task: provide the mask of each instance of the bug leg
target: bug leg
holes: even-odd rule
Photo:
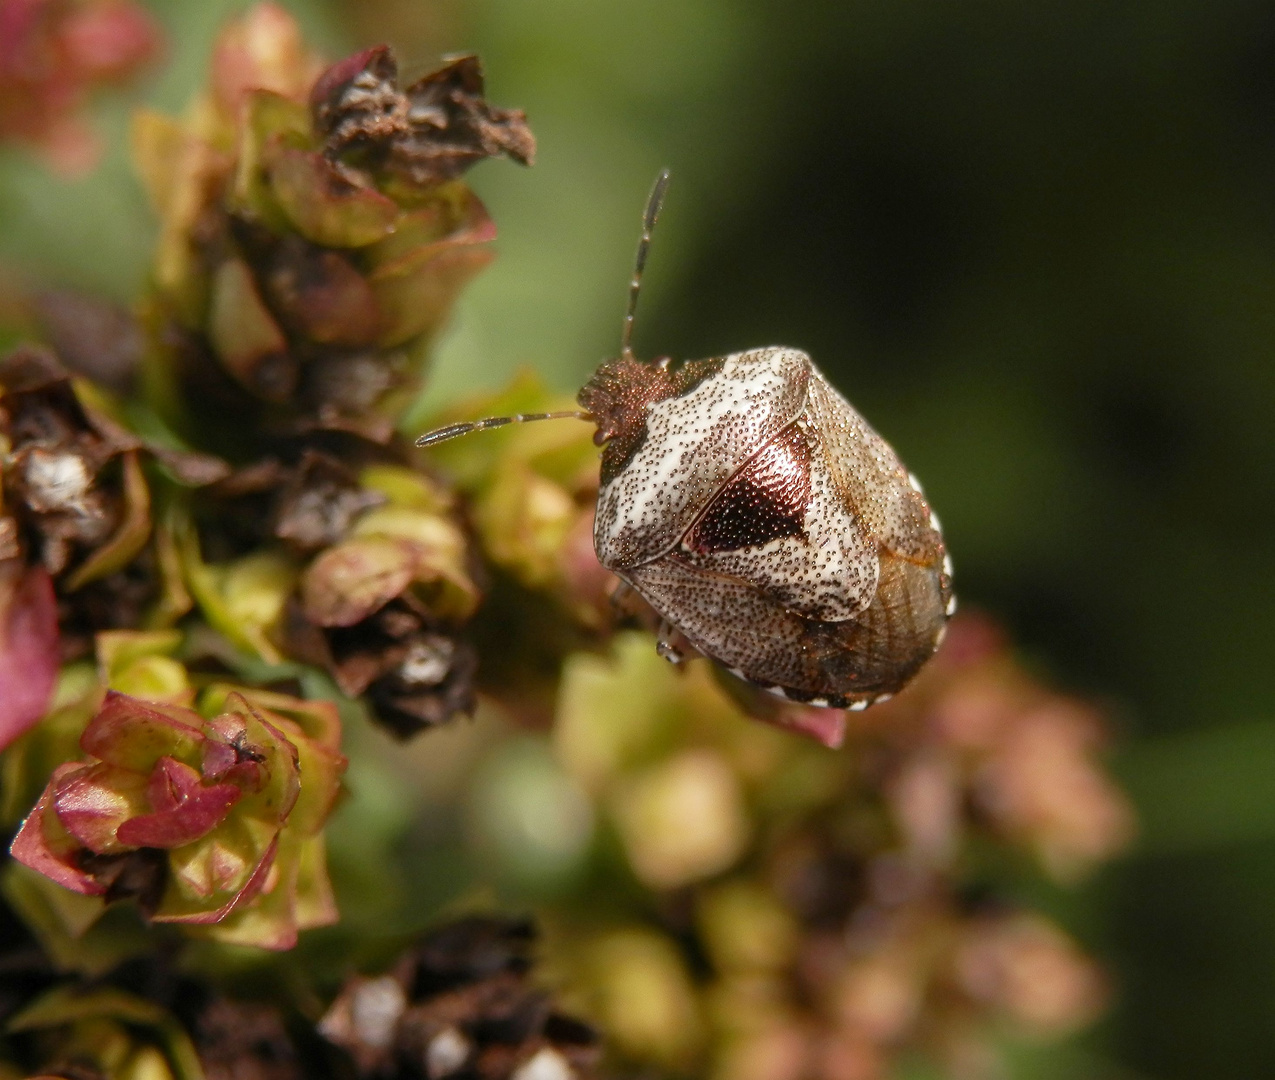
[[[657,635],[657,653],[664,659],[673,664],[680,664],[687,659],[687,643],[681,632],[666,620],[661,620]]]
[[[613,618],[622,620],[635,619],[649,629],[655,625],[656,615],[637,591],[630,584],[618,578],[608,597]]]
[[[614,586],[611,590],[609,597],[612,609],[618,613],[627,613],[630,599],[634,591],[633,587],[621,579],[616,579]]]

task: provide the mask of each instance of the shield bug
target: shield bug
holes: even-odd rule
[[[682,641],[750,682],[799,703],[859,710],[900,690],[934,652],[955,605],[948,557],[938,523],[915,480],[889,446],[798,349],[773,346],[698,360],[638,361],[631,347],[634,316],[650,242],[668,182],[667,170],[657,180],[645,210],[618,358],[602,364],[578,395],[582,411],[513,415],[455,424],[421,436],[419,446],[510,423],[574,416],[597,424],[594,441],[603,448],[594,534],[597,559],[649,603],[662,618],[660,652],[675,661]]]

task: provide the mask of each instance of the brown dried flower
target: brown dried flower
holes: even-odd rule
[[[310,99],[316,126],[324,139],[325,152],[334,159],[375,170],[381,169],[416,186],[428,186],[457,178],[477,161],[504,154],[525,165],[532,164],[536,145],[522,111],[498,109],[485,103],[482,67],[476,55],[458,56],[400,92],[397,85],[397,65],[392,53],[383,45],[355,55],[329,69],[314,86]]]
[[[558,1012],[546,992],[536,989],[528,977],[535,931],[529,922],[472,916],[432,931],[386,975],[350,979],[321,1022],[320,1033],[349,1052],[361,1076],[426,1080],[578,1080],[592,1076],[598,1053],[598,1037],[589,1027]]]
[[[40,563],[70,591],[121,568],[141,550],[150,533],[150,496],[139,462],[140,441],[99,411],[85,408],[72,386],[70,377],[50,351],[27,347],[14,351],[0,363],[0,433],[6,445],[3,475],[6,507]]]

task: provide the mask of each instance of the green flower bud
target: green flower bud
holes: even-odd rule
[[[105,631],[96,637],[99,674],[103,684],[111,689],[143,700],[185,705],[193,703],[194,695],[185,667],[172,656],[182,644],[183,634],[178,630],[146,631]]]
[[[285,551],[267,548],[224,563],[211,564],[203,562],[198,537],[193,526],[187,521],[180,526],[180,554],[185,578],[191,593],[208,623],[238,648],[269,663],[279,663],[284,656],[273,639],[298,576],[297,564]]]

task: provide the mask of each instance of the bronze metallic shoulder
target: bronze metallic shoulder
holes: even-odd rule
[[[653,363],[642,362],[632,357],[624,357],[602,365],[578,394],[578,401],[595,419],[598,427],[594,437],[595,444],[605,446],[602,460],[601,481],[606,484],[621,472],[641,447],[647,436],[647,409],[650,404],[689,393],[704,380],[720,371],[725,362],[724,356],[675,363],[666,360]]]

